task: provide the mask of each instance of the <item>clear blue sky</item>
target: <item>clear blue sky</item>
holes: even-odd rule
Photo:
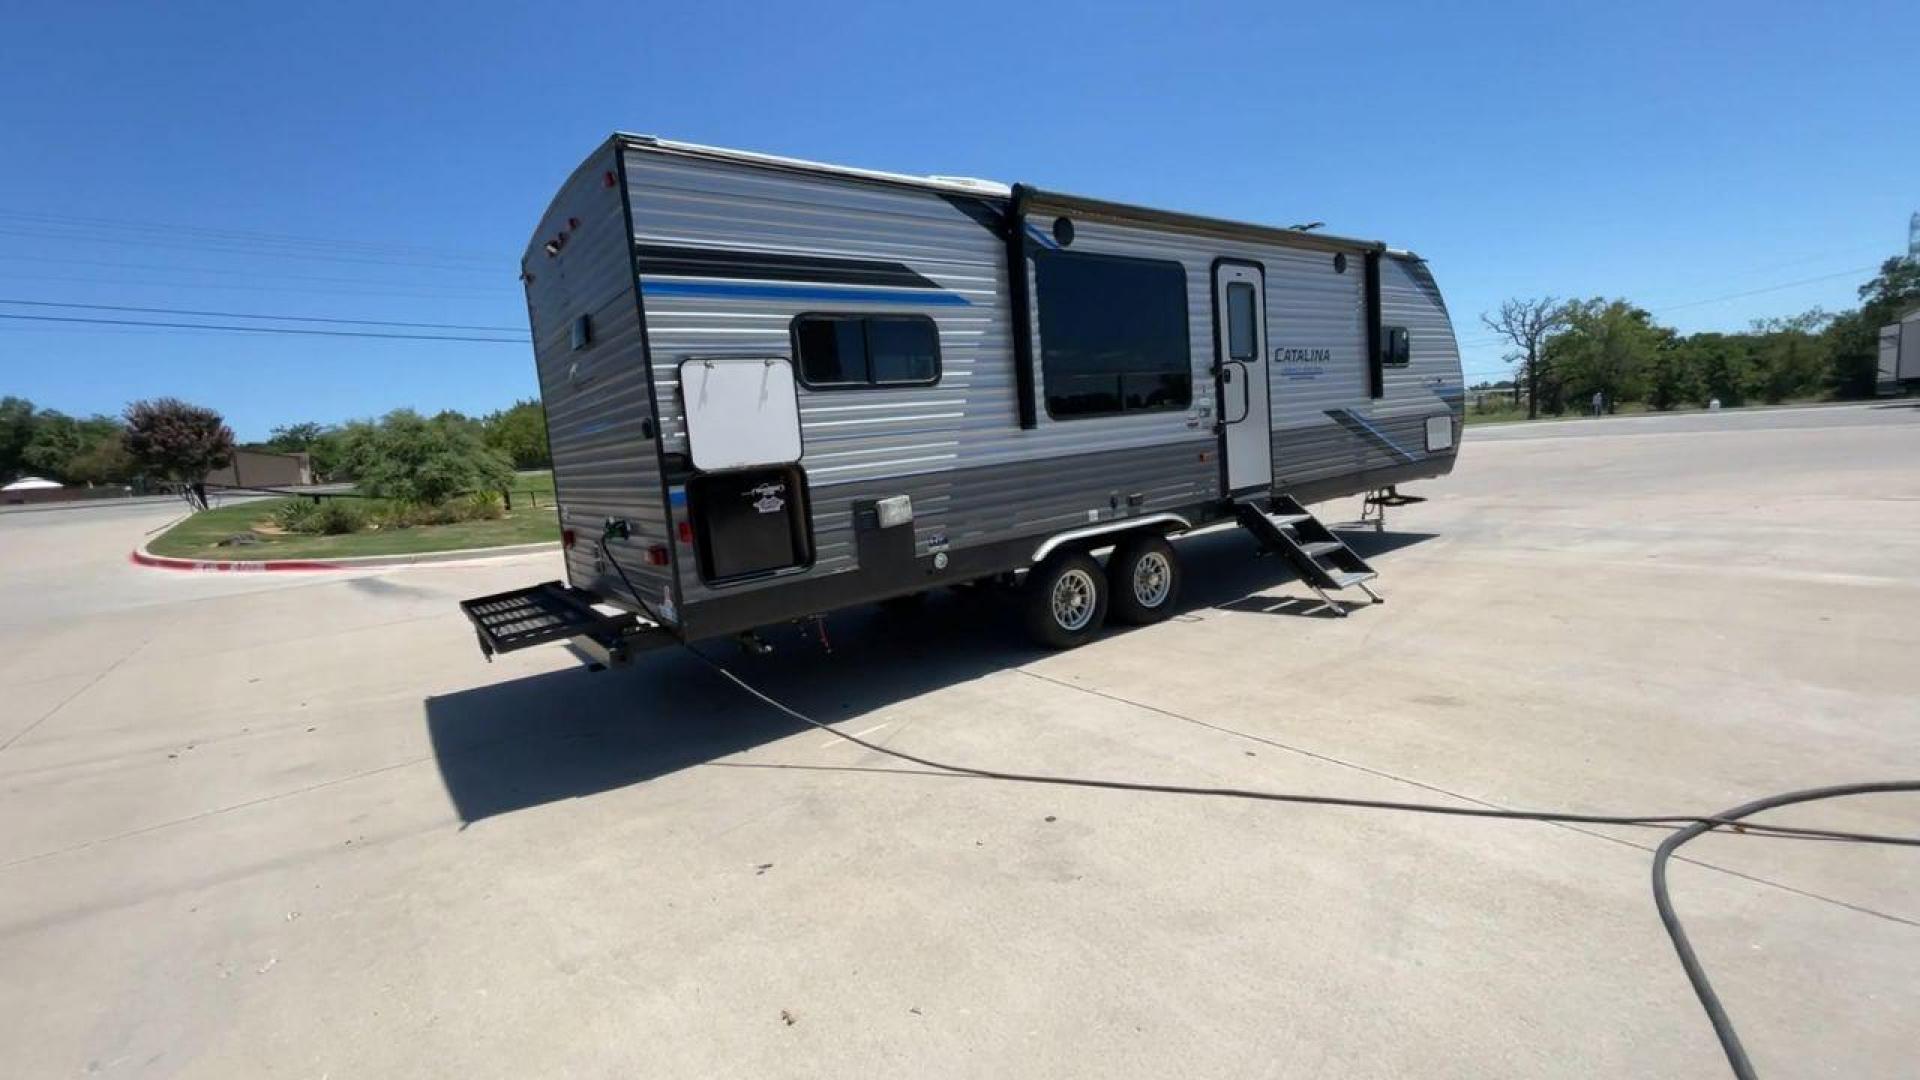
[[[1330,230],[1410,247],[1428,257],[1450,301],[1473,379],[1502,370],[1476,315],[1512,295],[1628,296],[1684,330],[1743,327],[1752,318],[1851,305],[1865,269],[1904,249],[1907,215],[1920,205],[1910,5],[1742,3],[1415,5],[1210,4],[1205,6],[808,4],[528,5],[481,1],[440,5],[8,4],[0,102],[0,298],[523,328],[516,257],[553,191],[585,153],[616,128],[899,171],[975,175],[1266,223],[1324,220]],[[405,405],[482,412],[536,392],[528,346],[193,333],[0,321],[0,390],[71,412],[117,411],[132,398],[170,393],[220,408],[244,439],[291,420],[334,421]],[[0,306],[0,313],[170,320],[170,316]],[[313,244],[237,243],[204,230],[311,237]]]

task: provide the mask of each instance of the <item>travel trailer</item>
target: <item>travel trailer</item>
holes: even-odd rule
[[[553,459],[567,579],[464,602],[486,655],[563,639],[608,662],[672,641],[751,635],[754,628],[982,579],[1015,581],[1033,635],[1055,647],[1084,643],[1106,622],[1152,623],[1175,609],[1182,570],[1172,535],[1235,522],[1291,561],[1330,611],[1345,614],[1338,589],[1370,590],[1371,569],[1304,505],[1368,491],[1390,505],[1394,485],[1450,472],[1461,435],[1463,387],[1455,334],[1428,265],[1412,253],[1319,232],[1245,224],[973,179],[893,174],[619,134],[591,154],[559,191],[529,244],[521,266]]]
[[[1898,394],[1920,386],[1920,308],[1916,308],[1898,321],[1880,328],[1876,390],[1881,395]]]

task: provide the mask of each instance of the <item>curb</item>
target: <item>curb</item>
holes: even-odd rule
[[[328,559],[245,560],[215,560],[189,559],[155,555],[143,545],[129,553],[129,561],[137,565],[159,569],[201,572],[311,572],[338,571],[432,563],[475,562],[518,555],[538,553],[557,548],[558,541],[540,543],[422,553]]]

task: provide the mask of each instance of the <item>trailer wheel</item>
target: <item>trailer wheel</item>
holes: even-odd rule
[[[1123,541],[1110,556],[1106,571],[1111,594],[1110,613],[1116,621],[1134,625],[1145,625],[1164,620],[1172,613],[1178,599],[1182,576],[1179,562],[1172,545],[1160,535],[1139,535]]]
[[[1098,562],[1084,552],[1058,552],[1028,573],[1025,583],[1023,601],[1025,620],[1029,632],[1038,643],[1056,649],[1070,648],[1083,644],[1095,635],[1104,621],[1109,601],[1107,582]]]

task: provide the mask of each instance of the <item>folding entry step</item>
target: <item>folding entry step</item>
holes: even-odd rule
[[[579,639],[579,643],[598,647],[592,652],[611,654],[617,660],[643,646],[640,642],[656,637],[664,640],[647,644],[665,644],[672,638],[665,630],[630,613],[606,614],[593,607],[590,597],[555,580],[526,588],[462,601],[460,605],[474,625],[481,650],[490,661],[496,653],[505,653],[554,641]]]
[[[1261,542],[1263,549],[1284,555],[1324,603],[1309,614],[1328,609],[1343,617],[1348,611],[1328,593],[1356,586],[1377,604],[1385,601],[1366,584],[1378,574],[1322,522],[1289,495],[1274,498],[1266,510],[1252,503],[1236,503],[1233,511],[1241,524]]]

